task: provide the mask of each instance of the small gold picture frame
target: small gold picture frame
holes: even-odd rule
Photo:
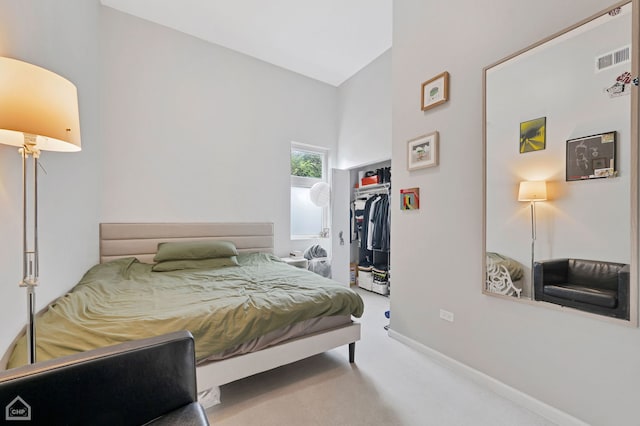
[[[424,111],[446,102],[449,96],[448,92],[449,90],[449,73],[446,71],[422,83],[421,104],[421,109]]]

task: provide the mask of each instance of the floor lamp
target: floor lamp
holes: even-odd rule
[[[526,201],[530,202],[531,218],[531,284],[531,297],[534,298],[534,266],[535,252],[536,230],[536,202],[547,200],[547,190],[545,181],[522,181],[519,186],[518,201]]]
[[[36,359],[35,324],[35,288],[38,284],[38,210],[37,201],[38,159],[41,151],[79,151],[81,146],[77,94],[76,88],[71,82],[52,72],[34,65],[13,59],[0,57],[0,144],[18,146],[22,159],[23,215],[23,278],[19,285],[26,288],[28,317],[27,328],[27,351],[29,363],[34,363]]]

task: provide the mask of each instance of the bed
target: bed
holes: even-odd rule
[[[338,283],[308,271],[288,265],[273,255],[273,223],[105,223],[100,225],[100,263],[89,270],[75,288],[37,315],[38,361],[129,340],[187,328],[195,335],[198,387],[200,392],[344,345],[348,345],[350,362],[354,362],[355,344],[360,338],[360,324],[351,319],[362,315],[363,305],[358,294]],[[159,244],[165,244],[202,242],[207,245],[216,240],[222,248],[228,242],[236,251],[233,265],[227,265],[224,257],[222,266],[158,271],[153,269],[164,262],[153,263]],[[12,368],[26,345],[18,337],[15,348],[4,358]],[[221,292],[232,301],[221,305]],[[240,326],[240,319],[249,319],[248,325]],[[285,320],[283,310],[294,317]],[[277,300],[277,305],[266,305]]]
[[[519,283],[523,276],[523,269],[521,264],[513,259],[500,253],[492,252],[486,252],[486,289],[491,292],[499,294],[513,296],[518,298],[521,296],[522,288],[521,283]]]

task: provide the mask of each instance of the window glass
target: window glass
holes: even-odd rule
[[[309,196],[309,188],[297,187],[291,187],[291,234],[294,236],[315,236],[319,235],[323,227],[323,208],[317,206],[312,203]]]
[[[290,206],[291,238],[317,238],[328,223],[328,208],[314,205],[309,196],[310,189],[315,183],[326,181],[327,150],[304,145],[292,144],[290,157],[291,167],[291,199]]]
[[[323,176],[323,153],[299,150],[294,148],[291,152],[291,175],[293,176],[314,178],[321,179]]]

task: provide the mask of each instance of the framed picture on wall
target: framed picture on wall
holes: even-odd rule
[[[520,123],[520,145],[519,152],[523,153],[542,150],[546,148],[546,117],[539,118]]]
[[[566,181],[586,180],[600,178],[612,177],[617,174],[616,157],[616,131],[567,140],[566,149]]]
[[[401,198],[400,196],[400,206],[401,210],[416,210],[420,208],[419,199],[419,195],[420,191],[418,187],[414,188],[402,189],[400,191]]]
[[[424,111],[446,102],[448,100],[449,80],[449,73],[446,71],[422,83],[421,108]]]
[[[439,135],[437,131],[417,137],[408,141],[407,150],[407,169],[410,171],[428,167],[432,167],[438,165],[438,153]]]

